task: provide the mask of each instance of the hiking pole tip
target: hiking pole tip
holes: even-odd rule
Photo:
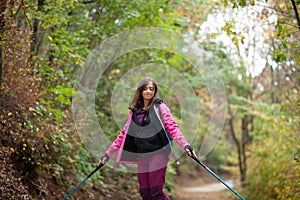
[[[191,155],[190,157],[203,167],[211,174],[220,182],[224,185],[232,192],[238,197],[242,200],[244,200],[246,199],[231,187],[217,175],[205,165],[194,155]]]

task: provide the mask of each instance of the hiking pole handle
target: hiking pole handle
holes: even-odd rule
[[[65,200],[73,194],[80,186],[88,180],[88,178],[89,178],[103,166],[103,164],[101,164],[97,166],[93,171],[94,172],[92,172],[84,179],[75,187],[62,199]]]
[[[224,181],[211,170],[205,165],[196,157],[193,155],[191,156],[193,160],[194,160],[203,167],[211,174],[220,182],[224,185],[232,192],[242,200],[244,200],[246,199],[242,196],[236,191],[231,187]]]

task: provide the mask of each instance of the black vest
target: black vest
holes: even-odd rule
[[[169,154],[171,149],[169,143],[173,140],[166,131],[163,126],[161,117],[160,112],[160,108],[159,106],[160,102],[157,102],[150,107],[148,111],[147,122],[149,122],[141,126],[137,121],[136,112],[133,109],[133,116],[131,121],[129,125],[128,131],[126,136],[122,154],[121,159],[122,160],[136,161],[137,157],[141,155],[153,154],[160,153],[164,153]]]

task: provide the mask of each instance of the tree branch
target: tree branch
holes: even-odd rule
[[[95,3],[97,1],[93,0],[89,0],[91,1],[82,1],[79,3],[87,4],[91,3]]]
[[[297,20],[298,26],[299,31],[300,29],[300,19],[299,15],[295,1],[296,0],[291,0],[295,14]]]

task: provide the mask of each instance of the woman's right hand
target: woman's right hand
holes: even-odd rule
[[[104,165],[108,162],[110,157],[106,154],[102,156],[97,165],[99,167],[102,165]]]
[[[195,152],[191,146],[190,145],[186,145],[185,148],[184,148],[188,155],[188,156],[192,157],[194,157],[192,156],[197,157],[196,153]]]

